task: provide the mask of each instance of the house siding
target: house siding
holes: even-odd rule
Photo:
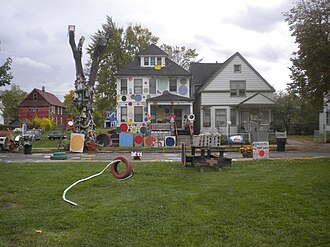
[[[258,91],[256,92],[264,91],[273,91],[273,89],[252,69],[243,59],[236,55],[231,62],[221,70],[221,72],[216,75],[212,81],[208,84],[204,90],[205,91],[212,90],[210,91],[223,90],[229,90],[230,86],[230,81],[246,81],[246,91]],[[239,65],[237,64],[241,65],[241,73],[234,73],[234,65]]]
[[[219,92],[215,91],[215,92],[208,91],[210,92],[205,92],[201,93],[201,105],[204,106],[211,105],[209,106],[216,105],[236,105],[240,103],[244,100],[252,96],[258,92],[260,91],[254,91],[246,92],[246,96],[244,97],[232,97],[230,96],[230,92],[228,89],[227,91]],[[262,94],[272,100],[274,99],[274,97],[273,92],[262,92]],[[261,104],[265,102],[260,102],[257,104]]]
[[[33,89],[30,93],[23,101],[20,105],[18,111],[19,120],[25,120],[32,121],[35,117],[44,118],[49,118],[55,123],[57,127],[62,127],[66,125],[66,109],[62,103],[53,95],[44,91]],[[47,99],[50,101],[49,103]]]
[[[221,66],[214,74],[209,76],[207,80],[203,82],[196,81],[192,84],[196,85],[202,83],[203,85],[197,95],[194,105],[194,113],[196,116],[196,130],[199,126],[200,133],[219,133],[225,135],[232,133],[239,132],[244,122],[257,120],[257,118],[265,123],[271,121],[271,109],[274,105],[274,88],[270,86],[264,78],[237,52]],[[238,96],[231,95],[230,87],[231,81],[245,81],[245,88],[244,95]],[[222,109],[226,111],[226,120],[223,126],[217,126],[215,113],[217,109]],[[204,128],[203,109],[210,110],[211,121],[210,126]],[[227,121],[236,121],[229,126]],[[235,72],[235,67],[240,69]],[[234,117],[230,115],[232,113],[236,115]],[[194,70],[193,74],[197,72]]]

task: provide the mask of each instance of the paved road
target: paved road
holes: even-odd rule
[[[64,162],[63,160],[58,160],[54,161],[49,159],[54,153],[37,153],[37,152],[30,154],[2,152],[0,155],[0,163],[5,162],[25,162],[23,163],[32,162]],[[99,153],[71,153],[67,152],[68,158],[65,162],[69,161],[82,161],[89,162],[96,161],[109,162],[113,160],[117,157],[122,156],[132,159],[130,152],[121,152]],[[282,152],[270,151],[270,158],[300,158],[309,157],[313,158],[320,157],[326,157],[330,158],[330,152],[310,151],[290,151]],[[181,152],[162,153],[164,152],[143,152],[141,160],[144,161],[171,161],[173,162],[181,160]],[[239,152],[225,152],[225,157],[236,159],[244,159]]]

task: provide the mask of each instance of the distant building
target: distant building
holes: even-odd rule
[[[49,118],[55,123],[57,127],[62,127],[66,125],[66,109],[63,103],[54,95],[52,93],[46,92],[44,86],[41,90],[34,88],[27,96],[19,106],[18,114],[19,116],[19,120],[27,120],[32,121],[34,117],[45,118]]]
[[[117,126],[117,119],[116,112],[114,111],[106,111],[106,117],[104,125],[105,128],[116,128]]]

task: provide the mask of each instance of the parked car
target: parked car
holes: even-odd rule
[[[36,140],[41,140],[42,136],[41,130],[28,130],[26,133],[26,134],[31,135],[33,140],[35,141]]]
[[[62,133],[58,132],[54,131],[56,132],[52,132],[51,134],[48,134],[47,138],[51,140],[58,139],[66,139],[66,136]]]

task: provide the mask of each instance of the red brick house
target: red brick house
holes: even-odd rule
[[[54,95],[48,92],[46,92],[44,86],[41,90],[34,88],[27,96],[19,106],[18,114],[19,116],[19,120],[27,120],[32,121],[34,117],[38,116],[40,118],[50,118],[58,127],[62,127],[66,125],[66,109],[64,104]]]

